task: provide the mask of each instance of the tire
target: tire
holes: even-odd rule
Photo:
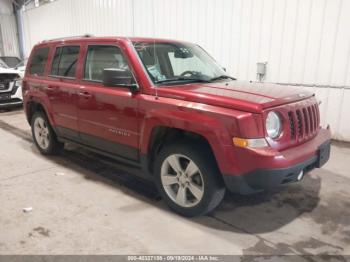
[[[31,121],[31,127],[33,140],[36,146],[39,150],[41,154],[48,155],[53,155],[58,154],[63,150],[64,144],[58,141],[57,137],[46,116],[44,112],[39,111],[33,114]]]
[[[158,189],[162,197],[171,209],[182,216],[191,217],[204,215],[214,210],[221,202],[224,197],[226,189],[220,176],[220,172],[217,166],[214,156],[208,148],[200,144],[183,141],[182,143],[172,144],[163,148],[156,159],[155,168],[155,181]]]

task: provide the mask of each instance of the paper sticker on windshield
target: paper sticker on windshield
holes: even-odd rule
[[[154,64],[156,65],[147,66],[147,68],[150,74],[152,74],[152,75],[157,81],[161,80],[165,80],[167,78],[162,74],[161,74],[159,66],[159,64]]]

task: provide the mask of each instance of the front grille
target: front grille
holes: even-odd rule
[[[19,76],[16,74],[9,74],[5,73],[7,74],[0,74],[0,92],[3,91],[8,90],[10,88],[10,84],[16,80]]]
[[[316,134],[320,123],[318,103],[313,104],[300,107],[296,108],[288,112],[290,135],[291,139],[303,140]]]
[[[0,91],[5,90],[7,90],[9,88],[10,82],[8,81],[1,81],[0,84]]]
[[[2,73],[4,74],[0,74],[0,82],[5,81],[12,81],[17,78],[19,78],[19,75],[18,74],[8,73]]]

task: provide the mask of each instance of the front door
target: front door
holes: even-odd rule
[[[138,160],[139,156],[138,151],[139,136],[138,109],[138,95],[132,94],[128,88],[115,86],[104,86],[102,83],[102,73],[105,68],[129,69],[129,66],[120,48],[115,45],[88,45],[86,49],[85,62],[82,75],[82,79],[78,95],[78,126],[82,143],[111,154],[116,155],[131,160]]]

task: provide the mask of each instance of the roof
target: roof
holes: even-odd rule
[[[158,38],[138,37],[131,37],[111,36],[95,36],[87,34],[86,35],[76,36],[58,38],[52,39],[44,40],[38,43],[40,46],[40,44],[53,43],[59,43],[66,42],[64,43],[79,42],[102,41],[111,41],[115,40],[143,42],[181,42],[178,40],[164,39]]]

